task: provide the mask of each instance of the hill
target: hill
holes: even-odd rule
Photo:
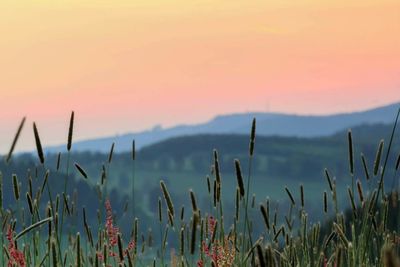
[[[105,164],[108,174],[108,181],[113,197],[121,199],[126,195],[130,194],[133,167],[135,171],[135,185],[138,193],[137,200],[144,212],[154,210],[160,193],[159,184],[160,179],[165,180],[177,205],[187,203],[187,188],[195,188],[201,205],[207,205],[207,197],[206,175],[214,176],[209,171],[212,164],[212,152],[214,148],[218,150],[220,157],[220,164],[223,182],[223,190],[229,192],[228,196],[234,192],[236,187],[236,177],[234,171],[234,159],[238,158],[241,162],[243,170],[247,175],[249,135],[208,134],[172,138],[144,148],[137,152],[136,161],[132,161],[130,152],[114,154],[111,165],[107,164],[108,154],[96,152],[74,152],[71,156],[71,163],[77,162],[85,169],[89,176],[88,183],[93,185],[100,182],[102,165]],[[273,199],[278,200],[284,196],[283,188],[287,186],[297,192],[299,184],[303,183],[308,199],[315,200],[322,199],[320,193],[327,189],[327,185],[324,176],[324,168],[328,168],[332,176],[336,177],[339,188],[344,189],[350,182],[348,160],[347,131],[341,131],[331,136],[314,138],[284,137],[270,136],[272,137],[257,136],[256,140],[255,157],[253,164],[253,187],[256,195],[262,198],[269,196]],[[381,124],[359,126],[352,129],[353,134],[356,172],[354,178],[365,180],[364,171],[361,164],[360,155],[362,151],[366,156],[369,170],[371,173],[379,140],[383,138],[388,141],[392,126]],[[36,160],[29,153],[15,158],[10,169],[23,176],[26,169],[34,170]],[[397,134],[393,145],[393,149],[388,163],[393,165],[400,150],[400,135]],[[46,166],[55,169],[57,154],[47,154]],[[75,169],[73,175],[78,189],[82,187],[82,179]],[[387,173],[386,187],[392,185],[393,173]],[[4,199],[12,199],[11,183],[10,188],[3,190],[11,195]],[[61,174],[66,168],[63,164],[60,168]],[[91,190],[87,188],[85,192],[89,196]],[[5,177],[10,177],[11,173],[5,173]],[[377,178],[372,178],[370,182],[376,182]],[[58,178],[53,178],[55,184]]]
[[[181,125],[174,127],[164,129],[160,127],[156,127],[151,130],[135,133],[130,133],[117,136],[107,137],[76,142],[74,145],[74,151],[94,151],[107,153],[112,142],[116,142],[115,151],[120,152],[129,151],[133,139],[135,139],[138,148],[140,148],[175,137],[188,135],[209,134],[248,134],[250,123],[253,117],[257,118],[258,131],[258,136],[266,136],[303,137],[307,138],[329,136],[334,134],[339,131],[364,124],[391,123],[400,105],[400,103],[390,105],[360,112],[322,116],[304,116],[276,113],[251,113],[235,114],[219,116],[206,123],[191,125]],[[47,152],[56,152],[65,150],[65,146],[57,146],[47,148]]]

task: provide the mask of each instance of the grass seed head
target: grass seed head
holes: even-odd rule
[[[253,118],[252,124],[250,137],[249,152],[250,156],[253,156],[254,152],[255,141],[256,133],[256,118]]]
[[[288,195],[292,205],[295,206],[295,201],[292,194],[291,193],[289,189],[285,186],[285,190],[287,194]]]
[[[72,111],[71,114],[69,126],[68,134],[67,151],[70,151],[72,147],[73,128],[74,126],[74,111]]]
[[[41,142],[37,128],[36,124],[34,121],[33,126],[35,140],[37,151],[38,156],[41,164],[44,164],[45,161],[44,154]]]
[[[327,169],[325,167],[324,171],[326,179],[327,179],[330,190],[332,191],[333,189],[332,181],[329,173]]]
[[[269,215],[267,210],[263,204],[260,205],[260,209],[264,222],[265,226],[268,232],[270,229]]]
[[[161,179],[160,184],[163,194],[169,213],[172,215],[173,218],[175,214],[174,209],[173,203],[171,197],[167,188],[164,181],[162,180]]]
[[[384,140],[381,140],[378,146],[378,147],[374,163],[373,173],[375,177],[377,175],[379,170],[381,158],[383,150],[384,144]]]
[[[238,188],[239,188],[240,196],[243,197],[244,197],[245,193],[243,178],[241,169],[239,160],[237,159],[234,160],[236,173]]]
[[[6,162],[8,163],[9,162],[11,158],[16,145],[26,120],[26,117],[24,117],[21,122],[15,135],[11,146],[6,158]]]
[[[75,166],[78,171],[82,176],[83,178],[87,179],[88,177],[87,173],[86,172],[78,163],[74,163]]]
[[[216,149],[215,148],[213,153],[214,155],[214,167],[215,177],[218,184],[221,184],[221,178],[219,162],[218,153]]]
[[[20,188],[17,176],[18,175],[14,174],[12,175],[13,181],[12,179],[13,183],[13,188],[14,196],[17,202],[19,200],[20,196]]]
[[[193,212],[197,212],[198,210],[198,208],[196,198],[194,193],[191,189],[190,191],[190,195],[192,206],[192,208]]]
[[[112,160],[114,151],[115,143],[113,142],[111,146],[110,151],[108,157],[108,163],[110,164]]]
[[[353,146],[353,142],[352,133],[350,129],[348,132],[348,144],[349,162],[349,166],[350,172],[353,176],[354,172],[354,157]]]
[[[362,163],[364,171],[366,178],[367,182],[370,178],[370,176],[369,172],[368,167],[365,156],[362,152],[361,155]]]

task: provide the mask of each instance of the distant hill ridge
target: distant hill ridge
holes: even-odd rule
[[[223,115],[217,117],[205,123],[190,125],[180,125],[173,127],[163,129],[159,127],[151,130],[108,137],[79,141],[74,143],[74,151],[108,152],[112,142],[116,142],[115,149],[116,152],[125,152],[130,150],[132,141],[134,138],[138,149],[174,137],[203,134],[248,134],[252,118],[257,118],[257,136],[264,136],[303,137],[307,138],[328,136],[344,129],[366,124],[375,124],[379,123],[384,124],[392,123],[395,115],[400,106],[400,102],[390,105],[359,112],[337,114],[333,115],[310,116],[308,115],[294,115],[278,113],[247,113]],[[65,145],[46,148],[47,152],[56,152],[65,150]]]

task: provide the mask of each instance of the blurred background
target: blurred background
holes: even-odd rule
[[[213,177],[211,171],[213,149],[219,149],[224,187],[230,197],[234,193],[236,185],[233,160],[238,157],[246,170],[251,119],[257,118],[256,156],[254,166],[254,189],[258,202],[268,196],[277,201],[284,197],[284,185],[296,191],[300,183],[304,184],[310,207],[318,213],[322,207],[312,207],[313,200],[321,199],[325,187],[324,168],[328,168],[343,189],[348,184],[347,129],[353,129],[357,169],[361,170],[360,152],[364,153],[371,169],[379,139],[388,139],[400,100],[400,2],[390,0],[374,1],[342,0],[329,1],[304,0],[238,1],[122,1],[4,1],[0,4],[0,153],[7,154],[21,119],[27,117],[14,157],[8,167],[1,163],[6,185],[11,187],[11,173],[18,173],[22,178],[33,174],[41,177],[31,123],[36,122],[46,154],[46,167],[56,174],[50,182],[61,191],[63,184],[56,176],[66,176],[66,164],[63,160],[59,171],[55,171],[58,153],[65,159],[68,128],[71,111],[75,111],[75,123],[70,165],[77,161],[89,174],[88,183],[70,166],[73,187],[87,195],[82,201],[94,216],[98,207],[94,187],[101,180],[102,164],[106,164],[111,146],[115,141],[114,158],[107,168],[110,197],[122,214],[134,179],[137,192],[135,202],[137,213],[150,220],[157,206],[160,178],[166,181],[178,206],[188,204],[187,188],[195,188],[202,206],[208,205],[206,175]],[[136,159],[132,162],[131,153],[133,139],[136,146]],[[5,194],[5,202],[13,198],[10,188]],[[396,138],[393,150],[398,154],[400,143]]]

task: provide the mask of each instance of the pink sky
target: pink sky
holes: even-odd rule
[[[140,130],[159,124],[169,126],[181,123],[203,122],[218,114],[252,111],[272,111],[305,114],[323,114],[359,110],[400,101],[400,3],[396,1],[345,1],[289,0],[255,1],[130,1],[114,0],[111,5],[104,1],[56,1],[45,0],[23,5],[7,0],[0,3],[0,117],[2,124],[0,131],[0,153],[6,153],[21,117],[27,114],[28,122],[18,149],[28,149],[33,147],[31,124],[33,120],[37,121],[45,145],[64,143],[70,111],[75,110],[77,119],[76,138],[81,139]]]

